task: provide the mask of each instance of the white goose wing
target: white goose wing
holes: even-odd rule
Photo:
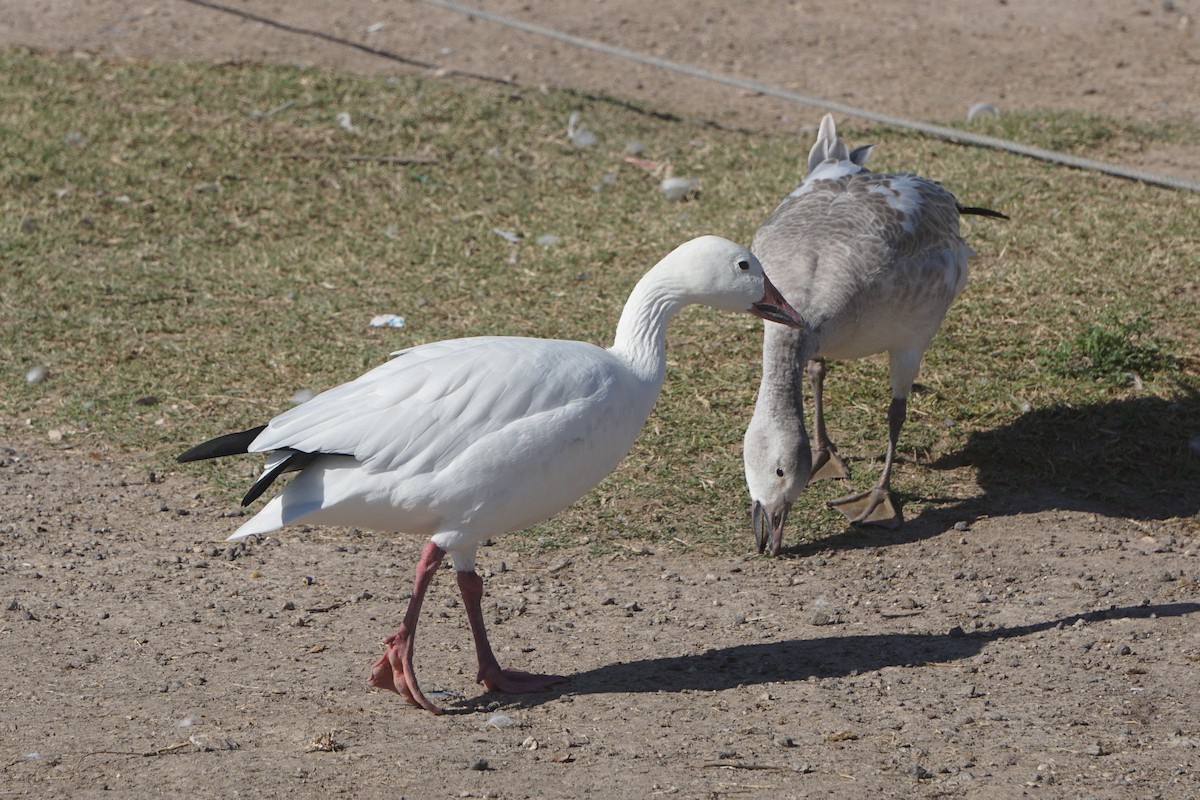
[[[547,415],[547,425],[558,414],[576,412],[602,398],[619,378],[612,358],[602,348],[582,342],[504,337],[480,337],[431,343],[395,353],[393,359],[274,418],[248,449],[253,452],[289,449],[305,452],[354,456],[369,473],[402,469],[407,475],[428,472],[446,465],[476,441],[539,415]]]

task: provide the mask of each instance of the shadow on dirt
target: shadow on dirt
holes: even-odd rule
[[[1200,435],[1200,393],[1181,385],[1178,396],[1171,400],[1149,397],[1080,406],[1057,406],[1029,411],[1008,425],[971,434],[964,447],[921,467],[938,470],[973,466],[983,494],[968,500],[921,498],[924,502],[941,503],[927,508],[896,531],[848,528],[840,534],[784,549],[787,556],[806,557],[822,551],[886,546],[925,539],[944,533],[960,521],[1054,510],[1090,512],[1115,517],[1154,521],[1200,514],[1200,453],[1196,452]]]
[[[712,650],[698,655],[664,657],[612,664],[570,676],[567,682],[548,692],[535,695],[483,695],[463,702],[469,709],[492,698],[515,707],[534,707],[563,696],[611,693],[650,692],[721,691],[744,685],[782,681],[793,682],[810,678],[841,677],[865,673],[892,666],[920,666],[958,661],[976,655],[991,642],[1022,637],[1058,627],[1069,627],[1079,620],[1090,622],[1119,619],[1176,617],[1200,612],[1200,602],[1111,608],[1023,625],[971,633],[957,630],[943,634],[895,634],[836,636],[749,644]]]
[[[929,465],[936,470],[967,465],[975,467],[991,513],[1013,514],[1052,509],[1076,510],[1146,520],[1195,515],[1200,509],[1200,457],[1191,438],[1200,433],[1200,394],[1181,385],[1181,394],[1170,401],[1152,396],[1077,407],[1057,406],[1029,411],[1007,426],[972,434],[964,448]]]

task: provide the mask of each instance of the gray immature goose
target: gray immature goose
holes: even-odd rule
[[[890,498],[890,479],[898,438],[906,416],[907,400],[925,352],[950,306],[967,282],[967,259],[974,254],[959,233],[960,214],[1007,217],[989,209],[963,207],[940,183],[909,173],[879,174],[864,168],[871,146],[849,150],[837,135],[832,116],[825,115],[810,154],[806,179],[767,217],[750,246],[783,294],[806,322],[800,329],[768,324],[764,328],[763,373],[754,413],[743,443],[746,478],[753,503],[752,522],[758,549],[778,555],[788,511],[802,490],[813,480],[850,477],[826,431],[822,395],[826,359],[856,359],[887,351],[889,355],[892,399],[888,411],[889,437],[884,468],[874,487],[830,502],[853,523],[899,527],[904,519]],[[802,374],[805,370],[812,387],[814,422],[812,441],[804,424]]]

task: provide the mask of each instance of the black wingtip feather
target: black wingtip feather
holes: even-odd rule
[[[268,472],[263,474],[250,488],[240,503],[243,507],[247,506],[263,494],[278,477],[285,472],[301,470],[318,457],[320,453],[308,453],[296,451]]]
[[[1001,212],[986,208],[980,207],[967,207],[959,205],[959,213],[962,215],[974,215],[1009,220],[1009,216]]]
[[[182,463],[247,453],[250,445],[265,428],[266,424],[245,431],[228,434],[206,441],[189,449],[177,457],[177,462]]]

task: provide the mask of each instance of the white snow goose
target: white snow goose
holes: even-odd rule
[[[768,280],[758,259],[743,247],[720,237],[704,236],[679,246],[639,280],[623,310],[612,347],[606,349],[585,342],[508,337],[478,337],[435,342],[400,351],[389,361],[278,416],[265,425],[212,439],[178,456],[182,462],[250,452],[268,454],[264,472],[242,501],[248,505],[284,472],[300,473],[229,539],[265,533],[295,523],[340,525],[429,536],[418,564],[412,596],[398,632],[386,639],[387,650],[370,671],[369,684],[399,693],[411,704],[442,713],[420,690],[413,667],[414,636],[423,599],[446,552],[451,556],[478,656],[478,679],[489,691],[540,692],[565,678],[501,669],[487,639],[481,607],[482,581],[475,571],[476,549],[484,539],[546,520],[580,498],[613,469],[630,448],[656,402],[664,377],[666,324],[684,305],[700,303],[731,311],[747,311],[781,324],[800,325],[800,319]]]
[[[882,474],[872,488],[830,502],[853,523],[899,527],[904,519],[890,498],[890,479],[898,440],[906,415],[907,402],[923,356],[951,304],[966,285],[968,256],[975,255],[959,233],[960,214],[1008,218],[995,210],[963,207],[940,183],[909,173],[880,174],[864,168],[871,146],[849,150],[837,134],[832,116],[825,115],[808,160],[808,172],[802,183],[775,209],[757,231],[751,247],[805,323],[800,329],[767,325],[764,331],[763,372],[753,416],[744,439],[745,472],[752,503],[752,523],[759,552],[779,553],[787,513],[802,490],[812,481],[850,476],[825,428],[823,397],[825,359],[857,359],[886,351],[889,355],[891,398],[888,414],[889,437]],[[812,385],[814,425],[812,444],[803,419],[803,370]]]

